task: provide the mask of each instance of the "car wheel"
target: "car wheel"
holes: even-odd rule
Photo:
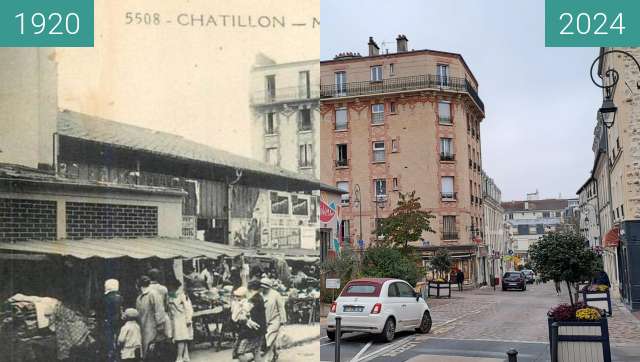
[[[522,291],[526,291],[526,284],[525,284],[522,289]]]
[[[502,289],[502,291],[506,291],[507,290],[506,287],[503,286]]]
[[[327,331],[326,334],[327,332],[327,337],[330,341],[334,341],[336,337],[336,332],[334,331]]]
[[[382,341],[385,342],[392,342],[395,336],[395,322],[392,318],[388,318],[386,322],[383,329],[382,333],[380,336]]]
[[[420,326],[417,330],[419,333],[426,334],[431,330],[432,324],[432,319],[429,312],[425,311],[423,315],[422,320]]]

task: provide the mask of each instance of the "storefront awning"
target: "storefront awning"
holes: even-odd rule
[[[613,227],[612,229],[605,234],[604,242],[604,246],[607,247],[616,247],[618,246],[620,241],[619,234],[619,227]]]
[[[99,239],[77,240],[45,241],[28,241],[12,243],[0,243],[0,253],[29,253],[51,255],[69,256],[81,259],[98,258],[108,259],[126,257],[137,259],[156,258],[164,259],[206,257],[214,258],[221,255],[234,256],[242,254],[249,255],[255,254],[255,251],[236,248],[226,245],[197,240],[172,239],[164,238],[151,238],[149,239]]]

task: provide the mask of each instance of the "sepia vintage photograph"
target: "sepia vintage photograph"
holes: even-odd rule
[[[178,361],[319,361],[320,339],[320,262],[338,231],[337,223],[322,219],[323,203],[341,198],[340,188],[320,182],[319,40],[320,0],[225,1],[221,0],[163,1],[95,0],[95,32],[93,48],[0,48],[0,357],[1,361]]]

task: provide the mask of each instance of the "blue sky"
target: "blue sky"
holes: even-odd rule
[[[366,1],[362,0],[321,0],[321,60],[330,59],[339,52],[354,50],[366,55],[368,37],[372,35],[379,45],[386,40],[389,52],[395,52],[395,37],[401,33],[409,37],[409,49],[432,49],[461,53],[479,82],[479,90],[486,107],[486,117],[482,124],[482,148],[484,169],[496,182],[502,190],[503,200],[523,199],[526,193],[538,189],[542,197],[575,197],[575,192],[587,179],[593,162],[592,143],[596,112],[601,102],[601,93],[590,81],[589,68],[598,53],[598,48],[544,48],[544,1],[492,0],[488,1],[460,0],[437,1],[429,0]]]

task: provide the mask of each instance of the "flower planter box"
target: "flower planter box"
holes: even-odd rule
[[[441,283],[432,282],[428,282],[427,291],[428,297],[432,297],[432,296],[437,298],[444,297],[451,298],[451,283],[447,282]]]
[[[549,338],[551,358],[551,362],[611,362],[611,357],[607,318],[603,318],[597,321],[556,321],[548,317]]]
[[[611,298],[609,290],[605,292],[590,291],[582,290],[583,300],[587,305],[591,306],[596,307],[605,311],[609,317],[612,315],[612,307]]]

